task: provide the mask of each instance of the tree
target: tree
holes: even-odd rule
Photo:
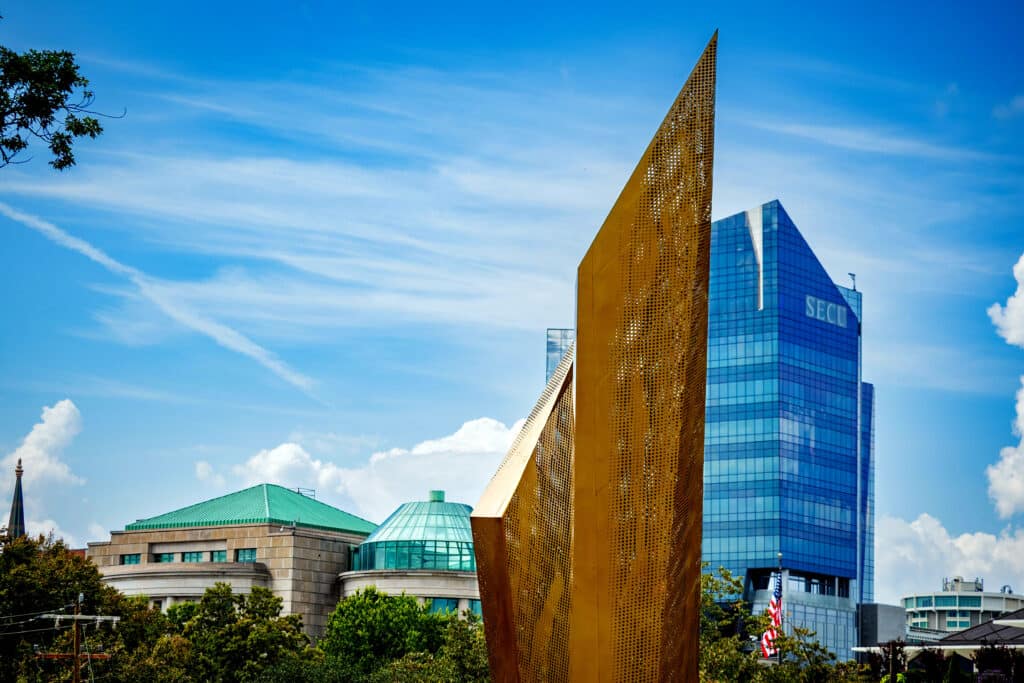
[[[974,661],[980,680],[993,681],[1009,681],[1012,673],[1014,661],[1013,653],[1007,646],[992,644],[984,644],[974,654]]]
[[[752,646],[751,637],[758,638],[760,634],[761,621],[753,619],[748,606],[742,601],[743,583],[726,569],[720,567],[716,575],[705,571],[701,576],[701,592],[702,602],[700,618],[699,642],[700,648],[699,673],[701,681],[752,681],[761,673],[758,661],[758,650]]]
[[[443,644],[440,650],[441,660],[449,665],[454,680],[463,683],[488,683],[490,679],[489,663],[485,637],[480,617],[472,612],[466,612],[464,620],[453,615],[449,617]]]
[[[72,146],[76,138],[84,137],[95,138],[104,131],[96,116],[103,116],[89,109],[94,101],[94,93],[88,89],[89,82],[80,72],[73,53],[67,51],[29,50],[21,54],[0,45],[0,167],[19,162],[14,159],[29,146],[30,138],[36,138],[46,143],[53,157],[49,163],[54,169],[63,170],[76,164]]]
[[[712,575],[705,564],[702,576],[702,606],[701,610],[699,675],[702,682],[785,683],[849,682],[867,680],[868,668],[852,662],[837,663],[835,655],[818,642],[813,631],[791,624],[779,633],[775,643],[782,653],[781,663],[767,665],[763,661],[758,641],[770,625],[768,614],[752,615],[749,604],[742,600],[743,582],[722,567]]]
[[[190,617],[183,625],[181,634],[190,644],[193,674],[197,680],[224,682],[257,681],[264,671],[290,659],[297,658],[308,650],[309,640],[302,630],[301,616],[295,615],[279,616],[284,602],[267,589],[255,586],[248,595],[234,594],[229,584],[219,582],[206,591]]]
[[[461,679],[457,678],[452,668],[450,661],[424,652],[409,652],[399,659],[391,661],[380,668],[367,678],[370,683],[461,683]]]
[[[908,665],[908,680],[925,682],[942,681],[948,670],[948,663],[942,650],[924,647]]]
[[[871,671],[873,676],[882,678],[905,673],[907,661],[904,648],[906,644],[901,640],[896,640],[879,644],[880,654],[871,657]]]
[[[34,645],[46,650],[63,643],[61,636],[70,634],[68,624],[63,624],[59,630],[51,620],[41,618],[44,613],[71,613],[74,604],[82,597],[81,607],[84,612],[98,614],[115,614],[122,598],[115,590],[104,585],[95,566],[85,558],[72,553],[62,541],[40,536],[33,538],[23,536],[6,542],[0,555],[0,680],[14,680],[21,669],[33,670],[37,668],[32,657]]]
[[[141,646],[133,651],[127,652],[113,658],[115,669],[111,674],[112,680],[125,681],[146,681],[150,683],[191,683],[196,680],[192,676],[191,658],[192,654],[190,642],[179,634],[163,634],[149,646]]]
[[[388,595],[371,586],[341,601],[330,615],[324,637],[320,642],[320,647],[327,656],[337,658],[350,663],[362,674],[368,675],[390,662],[401,658],[410,652],[436,653],[441,646],[446,620],[444,616],[431,613],[426,605],[420,605],[414,597],[407,595]]]
[[[815,639],[815,633],[810,629],[794,626],[786,632],[780,632],[774,644],[784,653],[781,664],[765,670],[761,680],[798,683],[813,683],[819,681],[836,682],[846,680],[856,680],[860,672],[855,666],[851,672],[847,666],[837,670],[836,656]]]

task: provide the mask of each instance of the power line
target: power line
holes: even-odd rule
[[[35,629],[15,631],[0,633],[0,638],[8,636],[15,636],[27,633],[33,633],[47,631],[52,631],[60,629],[68,629],[74,627],[73,623],[65,626],[56,626],[39,629]]]
[[[60,606],[56,608],[50,608],[38,611],[20,614],[6,615],[0,615],[0,619],[11,619],[24,616],[41,615],[50,612],[64,610],[74,605],[74,603],[68,603],[68,604]]]
[[[5,629],[10,627],[33,622],[38,620],[38,617],[34,617],[20,621],[9,622],[5,624],[0,624],[0,629]]]
[[[63,619],[71,620],[74,629],[73,634],[73,653],[46,653],[35,655],[41,659],[73,659],[73,683],[81,683],[81,647],[82,635],[81,622],[86,621],[91,621],[95,623],[108,622],[115,625],[120,621],[120,617],[113,616],[87,615],[80,614],[80,608],[84,598],[84,594],[80,593],[75,608],[74,615],[48,613],[40,616],[39,619],[53,619],[55,630]],[[92,671],[91,662],[93,658],[100,659],[110,659],[110,654],[90,654],[87,648],[86,659],[92,677]]]

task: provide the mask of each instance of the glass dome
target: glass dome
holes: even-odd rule
[[[429,500],[403,504],[355,550],[352,565],[353,570],[434,570],[475,572],[476,568],[470,523],[471,506],[459,503],[445,502],[443,491],[431,491]]]

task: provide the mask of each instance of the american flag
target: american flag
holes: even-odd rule
[[[765,659],[774,655],[778,652],[774,647],[774,642],[777,636],[782,620],[782,595],[781,572],[775,574],[775,585],[773,593],[769,603],[768,612],[771,619],[771,624],[762,637],[761,642],[761,649]]]

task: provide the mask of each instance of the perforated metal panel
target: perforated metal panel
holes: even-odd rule
[[[492,673],[497,681],[697,681],[707,310],[717,34],[709,44],[579,266],[575,361],[568,353],[473,514],[472,520]],[[575,374],[575,425],[572,379]]]
[[[572,512],[571,508],[574,406],[572,360],[574,352],[571,346],[552,376],[538,404],[531,413],[471,517],[483,613],[493,678],[497,681],[568,681],[568,646]]]

